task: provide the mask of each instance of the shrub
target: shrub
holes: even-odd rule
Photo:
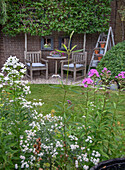
[[[117,75],[122,71],[124,71],[125,65],[125,41],[119,43],[113,47],[112,48],[112,49],[108,51],[104,57],[100,62],[97,67],[97,69],[99,72],[100,73],[101,73],[101,69],[102,71],[104,67],[105,67],[110,70],[112,74],[111,75],[111,79],[114,79],[116,75]]]

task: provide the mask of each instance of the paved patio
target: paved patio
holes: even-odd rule
[[[42,75],[40,76],[35,76],[32,81],[28,78],[26,77],[25,76],[25,81],[26,79],[32,84],[61,84],[61,80],[66,86],[66,75],[64,75],[64,79],[63,80],[60,78],[52,77],[52,75],[49,75],[49,79],[46,80],[45,78],[45,74],[44,76]],[[75,82],[74,83],[73,79],[71,75],[69,75],[67,83],[67,85],[76,85],[77,86],[82,85],[82,83],[83,79],[79,80]]]

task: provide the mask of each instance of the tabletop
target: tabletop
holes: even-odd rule
[[[66,56],[56,57],[51,56],[47,56],[48,59],[52,59],[57,60],[66,59],[67,57]]]

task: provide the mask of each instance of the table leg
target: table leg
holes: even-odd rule
[[[57,60],[55,60],[55,73],[57,76]]]
[[[54,77],[59,77],[60,79],[60,75],[58,74],[57,73],[57,60],[55,60],[55,74],[51,76]]]

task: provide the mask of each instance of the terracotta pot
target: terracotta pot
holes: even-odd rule
[[[99,62],[102,58],[102,56],[98,56],[98,57]]]
[[[101,48],[104,48],[105,47],[105,43],[103,44],[101,44]]]
[[[99,54],[99,50],[97,49],[95,49],[95,54]]]
[[[100,41],[101,48],[104,48],[106,43],[105,41]]]

